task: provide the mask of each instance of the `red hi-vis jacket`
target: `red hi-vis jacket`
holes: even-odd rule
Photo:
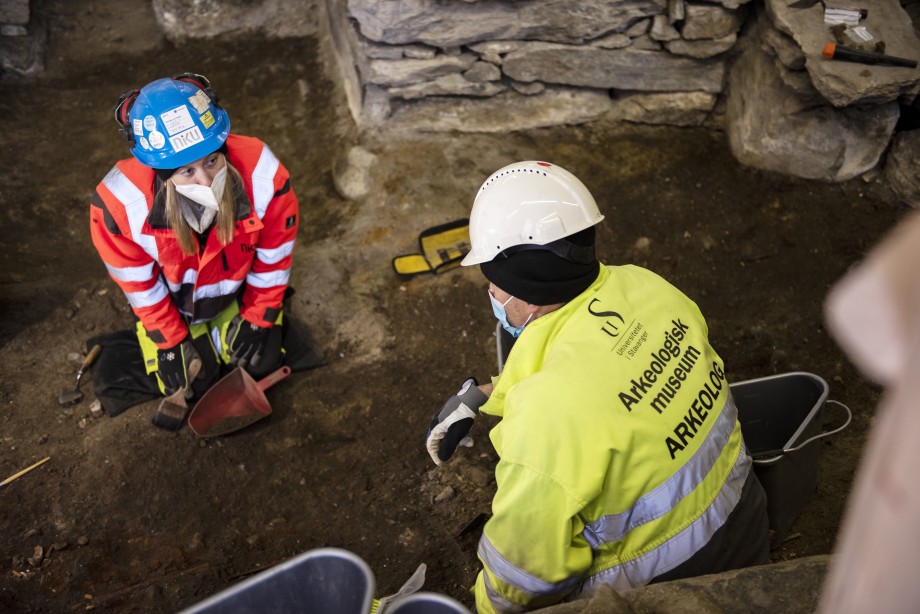
[[[226,142],[228,160],[242,174],[245,196],[238,197],[236,205],[236,223],[231,243],[222,247],[215,231],[209,232],[204,248],[191,255],[183,254],[174,233],[166,223],[164,198],[155,198],[155,172],[133,158],[119,161],[98,185],[90,207],[90,228],[93,242],[111,276],[124,292],[133,310],[154,342],[161,348],[173,347],[188,335],[188,323],[204,322],[216,316],[241,294],[241,314],[246,320],[267,328],[276,320],[289,279],[298,224],[298,201],[290,186],[289,173],[265,144],[256,138],[230,135]]]

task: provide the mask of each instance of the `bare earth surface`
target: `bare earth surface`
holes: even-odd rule
[[[476,189],[493,170],[519,159],[549,159],[575,172],[591,188],[607,218],[600,231],[600,255],[609,264],[636,263],[667,277],[700,305],[733,382],[800,369],[827,379],[831,394],[856,412],[852,426],[822,446],[818,490],[774,557],[775,561],[830,552],[880,391],[859,377],[823,328],[822,303],[829,287],[903,216],[881,182],[861,179],[841,185],[814,184],[739,167],[720,133],[694,129],[579,127],[500,135],[356,135],[320,41],[240,39],[172,46],[160,37],[145,2],[49,2],[49,67],[41,77],[0,79],[0,228],[0,479],[50,455],[44,466],[0,489],[0,612],[62,612],[89,609],[117,612],[173,612],[301,552],[324,546],[347,548],[369,562],[380,596],[395,592],[423,561],[429,567],[425,587],[471,605],[479,527],[463,529],[490,505],[495,458],[484,417],[474,429],[476,444],[447,466],[435,468],[422,447],[429,417],[469,374],[484,380],[496,371],[492,315],[479,271],[463,269],[402,282],[389,267],[393,256],[414,251],[420,230],[467,215]],[[325,367],[289,377],[267,393],[274,411],[270,419],[227,437],[199,441],[187,427],[173,434],[151,426],[155,400],[114,417],[91,415],[92,381],[83,383],[84,401],[66,409],[57,403],[61,387],[71,385],[88,337],[132,326],[129,308],[93,250],[88,233],[88,204],[95,186],[116,159],[128,155],[110,112],[121,91],[182,70],[207,74],[226,103],[236,132],[262,137],[290,170],[303,213],[292,282],[297,291],[289,311],[310,326],[329,362]],[[370,196],[352,203],[337,196],[332,181],[333,161],[358,142],[378,155]],[[827,410],[828,427],[840,421]]]

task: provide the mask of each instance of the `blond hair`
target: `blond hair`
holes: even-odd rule
[[[230,162],[228,158],[224,156],[225,163],[227,167],[228,180],[218,205],[218,211],[214,224],[218,239],[222,246],[228,245],[232,240],[235,223],[236,197],[243,185],[242,178],[239,172]],[[166,218],[168,226],[175,234],[180,247],[184,255],[191,255],[195,253],[195,242],[193,238],[194,231],[185,219],[181,211],[178,200],[178,193],[172,180],[165,180],[163,184]]]

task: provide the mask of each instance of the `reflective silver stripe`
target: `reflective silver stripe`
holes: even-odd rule
[[[581,578],[576,576],[554,583],[549,582],[531,574],[524,570],[515,566],[502,556],[489,541],[484,533],[479,541],[478,554],[483,562],[493,574],[503,582],[510,585],[523,592],[533,596],[559,595],[567,593],[580,584]]]
[[[252,184],[255,213],[261,221],[275,193],[274,184],[274,178],[279,167],[279,161],[267,146],[263,144],[263,149],[258,162],[252,174]]]
[[[112,277],[118,281],[125,282],[140,282],[150,280],[153,276],[153,262],[148,264],[134,267],[116,267],[106,263],[104,264]]]
[[[268,265],[275,264],[292,253],[294,246],[294,241],[289,241],[276,248],[256,248],[257,257],[259,260]]]
[[[146,291],[128,292],[124,293],[133,309],[148,307],[155,305],[168,296],[168,290],[165,284],[159,279],[154,286]]]
[[[246,279],[246,283],[251,286],[261,288],[269,288],[279,286],[287,285],[290,275],[290,268],[281,270],[258,273],[254,273],[250,271],[247,275]]]
[[[158,250],[154,236],[142,234],[142,230],[148,215],[148,209],[145,194],[127,178],[117,167],[113,167],[105,177],[102,182],[123,205],[127,214],[128,220],[132,235],[130,238],[137,244],[141,246],[148,255],[154,260],[158,260]]]
[[[189,285],[194,286],[197,281],[198,272],[194,269],[187,269],[183,274],[183,278],[179,283],[175,283],[167,279],[167,283],[172,293],[178,293],[184,285]]]
[[[483,572],[484,585],[489,602],[496,611],[502,614],[519,614],[524,612],[524,607],[518,604],[513,603],[500,594],[492,585],[489,573]]]
[[[751,468],[751,460],[743,445],[723,487],[712,503],[698,519],[667,541],[646,554],[598,573],[586,579],[582,595],[590,595],[603,583],[618,591],[647,584],[656,576],[673,569],[688,559],[709,542],[712,536],[725,522],[738,503],[744,483]]]
[[[234,280],[222,280],[214,284],[205,285],[195,289],[193,297],[194,302],[204,299],[230,295],[235,294],[238,289],[242,284],[242,280]]]
[[[653,490],[639,498],[629,510],[616,514],[605,515],[585,527],[583,534],[591,547],[597,549],[604,543],[618,541],[635,528],[665,515],[704,480],[718,460],[729,440],[734,429],[738,411],[729,392],[725,405],[708,436],[713,444],[701,446],[693,456],[679,471]]]

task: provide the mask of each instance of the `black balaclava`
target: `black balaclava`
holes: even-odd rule
[[[594,282],[599,272],[599,262],[592,254],[587,258],[579,258],[579,262],[561,257],[549,249],[564,247],[566,243],[593,248],[596,234],[594,226],[545,246],[514,246],[503,251],[490,261],[481,263],[480,268],[483,274],[490,282],[511,295],[530,304],[542,306],[568,302],[580,294]]]

